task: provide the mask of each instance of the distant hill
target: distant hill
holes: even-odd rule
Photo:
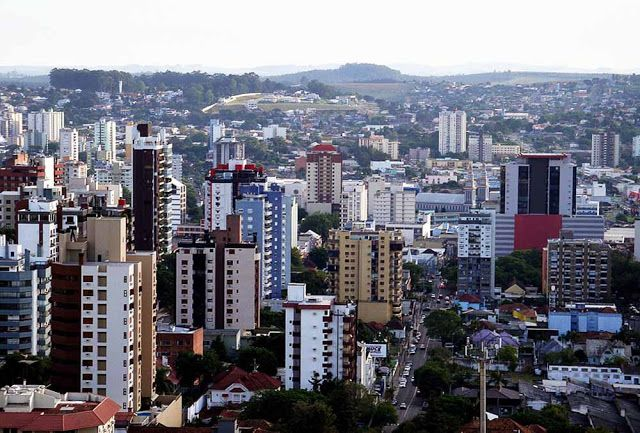
[[[325,83],[371,82],[394,82],[406,80],[406,78],[401,72],[382,65],[359,63],[349,63],[334,69],[319,69],[268,77],[272,80],[285,84],[303,84],[312,80],[316,80]]]
[[[316,80],[328,84],[363,83],[394,83],[418,81],[424,81],[439,82],[443,81],[456,82],[464,84],[478,84],[483,83],[511,85],[561,81],[578,81],[598,77],[606,77],[610,74],[598,73],[580,73],[509,71],[453,75],[442,75],[420,76],[403,74],[399,71],[382,65],[359,63],[351,63],[340,66],[336,69],[319,69],[268,77],[274,81],[286,84],[303,84],[312,80]]]

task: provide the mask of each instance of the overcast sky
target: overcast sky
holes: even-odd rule
[[[247,68],[266,65],[317,65],[362,62],[424,65],[436,68],[476,64],[488,69],[512,65],[538,66],[542,69],[640,71],[640,0],[367,0],[255,0],[102,0],[0,0],[0,28],[2,35],[0,65],[48,65],[73,66],[198,64],[226,68]]]

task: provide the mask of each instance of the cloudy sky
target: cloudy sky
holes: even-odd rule
[[[583,70],[640,71],[640,0],[409,0],[382,1],[376,0],[234,0],[108,0],[99,2],[90,0],[0,0],[0,28],[3,34],[0,65],[104,66],[109,65],[204,65],[222,68],[248,68],[267,65],[325,65],[349,62],[368,62],[400,66],[411,73],[423,65],[425,70],[492,69],[536,67],[543,70]]]

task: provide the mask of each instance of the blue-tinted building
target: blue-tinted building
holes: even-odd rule
[[[291,248],[297,237],[297,203],[295,197],[285,196],[284,191],[277,185],[273,184],[267,187],[261,184],[241,185],[240,190],[241,198],[236,200],[236,212],[243,214],[242,225],[243,240],[254,242],[255,241],[262,256],[262,292],[264,297],[282,298],[282,292],[287,286],[290,281],[291,269]]]
[[[622,328],[623,322],[622,315],[614,311],[608,311],[611,309],[606,309],[602,311],[572,310],[564,311],[553,311],[549,312],[548,321],[548,329],[558,329],[560,335],[564,335],[570,332],[603,332],[618,333]]]

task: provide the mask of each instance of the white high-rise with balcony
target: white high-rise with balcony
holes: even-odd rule
[[[79,148],[78,133],[75,128],[62,128],[60,131],[59,156],[61,160],[66,160],[77,161],[79,154]]]
[[[467,131],[466,122],[466,112],[457,110],[455,111],[442,111],[439,116],[439,154],[444,155],[451,153],[463,153],[467,151],[466,137]]]
[[[344,180],[342,186],[341,209],[341,226],[354,221],[366,221],[367,217],[368,205],[367,201],[368,197],[366,184],[362,181],[355,180]]]
[[[105,160],[110,161],[115,158],[116,150],[116,123],[113,121],[109,121],[105,119],[102,119],[94,124],[94,137],[93,146],[98,152],[103,151]]]
[[[60,129],[64,127],[64,112],[53,111],[53,109],[46,111],[43,109],[38,112],[28,113],[28,129],[35,132],[46,135],[46,140],[58,142],[60,138],[59,133]]]

